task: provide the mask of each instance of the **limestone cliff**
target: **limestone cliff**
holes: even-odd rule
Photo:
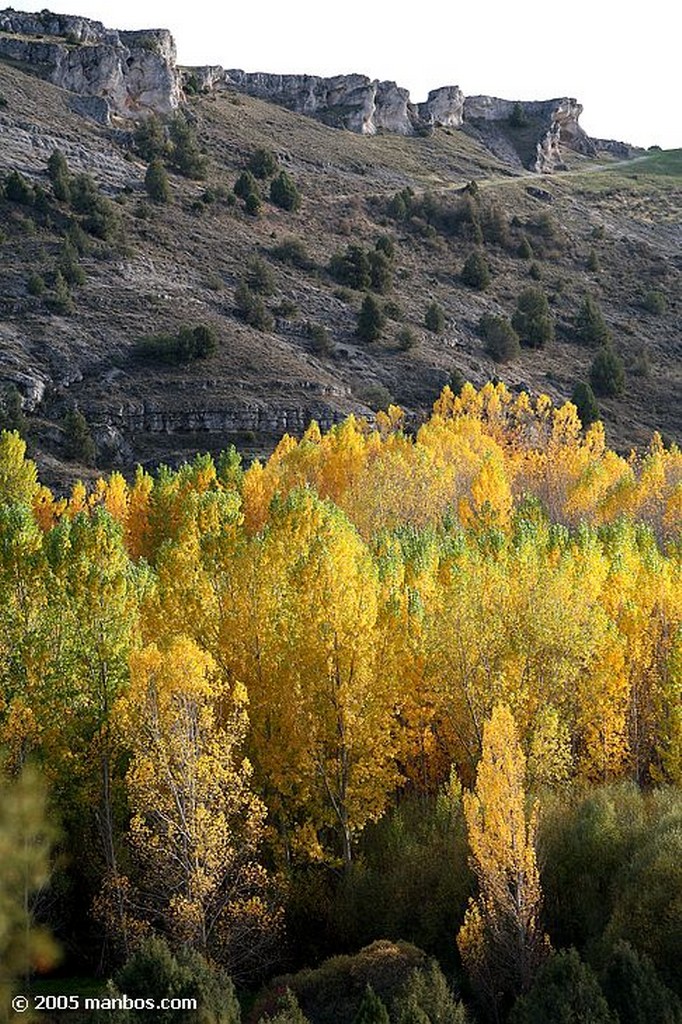
[[[109,123],[111,113],[124,118],[138,118],[150,113],[167,114],[177,108],[183,98],[183,85],[188,94],[228,87],[278,104],[331,125],[364,135],[386,132],[408,136],[427,133],[438,126],[466,129],[506,162],[544,172],[563,166],[565,147],[591,155],[597,150],[578,122],[583,107],[572,98],[561,98],[544,101],[518,102],[487,96],[465,97],[458,85],[433,89],[424,103],[413,104],[408,91],[391,81],[378,81],[357,73],[326,78],[310,75],[250,73],[213,66],[177,69],[174,39],[167,30],[115,31],[85,18],[50,13],[26,14],[8,9],[0,13],[0,57],[23,65],[74,94],[73,110],[102,123]]]
[[[136,118],[152,112],[166,115],[178,107],[182,96],[180,78],[175,65],[175,44],[170,33],[163,29],[132,32],[118,32],[105,28],[101,23],[78,17],[49,13],[27,14],[8,9],[0,13],[0,57],[26,66],[55,84],[80,96],[98,98],[99,106],[91,105],[86,112],[102,121],[108,121],[110,113],[127,118]]]

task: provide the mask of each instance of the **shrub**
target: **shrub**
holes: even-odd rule
[[[397,337],[398,347],[399,351],[408,351],[414,348],[417,343],[417,336],[413,330],[408,326],[404,326],[400,330]]]
[[[484,290],[490,283],[490,271],[486,260],[482,253],[474,250],[469,256],[465,262],[461,274],[461,278],[464,283],[473,288],[479,290]]]
[[[47,166],[48,175],[52,184],[54,196],[61,201],[70,202],[71,198],[71,177],[66,160],[63,154],[59,149],[55,149],[48,159]]]
[[[80,286],[85,283],[86,277],[84,270],[78,261],[78,252],[67,238],[63,243],[58,265],[59,271],[69,286]]]
[[[523,259],[531,259],[533,256],[533,249],[527,235],[523,234],[519,243],[517,250],[517,255]]]
[[[368,253],[361,247],[357,245],[349,245],[344,253],[335,253],[332,257],[329,264],[329,271],[334,280],[340,284],[358,290],[363,290],[369,288],[372,282],[372,270]]]
[[[35,197],[33,188],[19,172],[15,171],[11,171],[6,177],[4,181],[4,196],[6,200],[22,205],[34,205]]]
[[[554,333],[553,324],[546,295],[539,288],[532,287],[522,290],[518,298],[516,309],[511,320],[512,326],[519,336],[521,344],[533,348],[540,348],[552,340]]]
[[[442,334],[445,328],[445,315],[443,309],[437,302],[433,301],[427,307],[425,315],[425,325],[428,330],[436,334]]]
[[[310,339],[312,351],[320,355],[329,355],[333,353],[334,349],[334,344],[327,329],[323,325],[319,324],[308,323],[306,326],[306,331]]]
[[[193,328],[188,326],[181,327],[177,334],[161,333],[142,339],[137,345],[137,354],[143,358],[173,364],[183,364],[199,359],[204,359],[214,354],[217,348],[217,339],[214,329],[206,325],[199,325]]]
[[[459,395],[467,380],[460,370],[456,367],[451,370],[450,378],[448,385],[455,396]]]
[[[392,261],[395,257],[395,242],[389,235],[382,235],[377,240],[375,244],[375,248],[378,252],[382,252],[386,256],[388,260]]]
[[[261,1016],[257,1024],[310,1024],[300,1007],[296,998],[288,987],[283,995],[279,996],[274,1007],[274,1015]]]
[[[417,1006],[433,1024],[466,1024],[463,1010],[454,1003],[438,965],[417,948],[403,941],[392,942],[383,940],[372,943],[353,956],[342,955],[326,960],[318,967],[279,979],[278,984],[289,987],[296,996],[305,1014],[317,1024],[337,1024],[353,1022],[363,1003],[368,985],[391,1012],[391,1019],[407,1024],[407,1011]],[[416,974],[424,974],[423,979],[415,978]]]
[[[384,1003],[376,994],[370,985],[368,984],[357,1012],[353,1020],[353,1024],[390,1024],[388,1012]]]
[[[65,436],[65,446],[67,457],[73,460],[77,460],[87,465],[94,464],[96,452],[95,443],[88,423],[84,415],[77,408],[71,408],[65,415],[63,421],[63,428]]]
[[[663,984],[650,959],[645,955],[641,955],[626,942],[620,941],[611,950],[601,977],[601,986],[609,1005],[617,1014],[620,1024],[673,1024],[682,1024],[682,1006],[674,993]]]
[[[597,254],[594,248],[592,248],[589,253],[586,263],[587,269],[592,272],[599,272],[600,268],[600,262]]]
[[[571,396],[571,400],[576,407],[579,417],[584,428],[588,427],[594,422],[599,419],[600,414],[598,404],[593,390],[590,384],[581,381],[576,383]]]
[[[502,363],[511,361],[520,355],[520,344],[518,335],[507,317],[486,314],[479,320],[479,330],[486,343],[486,350],[496,362]]]
[[[518,1000],[509,1019],[511,1024],[547,1024],[554,1021],[570,1024],[617,1024],[617,1019],[611,1012],[601,990],[596,976],[590,967],[582,961],[574,949],[553,955],[541,969],[529,994]]]
[[[171,146],[171,161],[181,175],[194,179],[200,180],[206,177],[206,158],[200,151],[194,127],[182,113],[176,113],[169,123],[169,135]]]
[[[149,163],[158,158],[163,160],[169,157],[171,148],[164,126],[155,114],[141,121],[137,126],[134,133],[134,147],[142,159]]]
[[[292,318],[298,313],[298,306],[296,302],[284,296],[280,301],[275,310],[276,316],[287,318]]]
[[[646,311],[655,315],[661,315],[666,311],[667,303],[664,293],[659,290],[652,289],[645,292],[642,298],[642,306]]]
[[[385,318],[380,305],[376,298],[369,294],[364,297],[358,317],[356,332],[357,336],[363,341],[369,343],[376,341],[381,335],[385,322]]]
[[[125,993],[131,1000],[153,998],[159,1003],[164,998],[196,999],[197,1010],[160,1009],[124,1011],[117,1024],[140,1022],[144,1024],[239,1024],[242,1016],[231,979],[220,969],[210,965],[197,952],[187,949],[171,952],[165,941],[157,937],[147,938],[115,976],[111,994],[114,998]],[[102,1014],[102,1023],[111,1018],[111,1014]]]
[[[262,208],[262,202],[260,196],[257,194],[252,192],[247,195],[244,201],[244,207],[247,214],[251,216],[258,216]]]
[[[538,281],[542,278],[542,271],[540,265],[536,262],[532,262],[529,267],[528,272],[529,275],[533,280]]]
[[[69,286],[60,270],[56,272],[53,290],[49,298],[49,304],[51,309],[56,312],[63,314],[68,314],[74,311],[74,305]]]
[[[304,241],[293,237],[285,239],[277,246],[271,250],[271,255],[280,262],[301,269],[308,269],[312,266],[312,262],[308,254]]]
[[[102,240],[108,240],[114,235],[119,225],[119,218],[115,206],[101,194],[94,180],[88,174],[80,174],[72,179],[70,188],[72,206],[78,212],[84,215],[83,226],[87,232]]]
[[[1,93],[0,94],[0,109],[6,109],[8,106],[8,101],[5,95]]]
[[[383,251],[376,249],[368,253],[368,259],[370,271],[370,284],[372,289],[380,294],[384,294],[391,289],[393,281],[393,275],[392,266],[390,260]]]
[[[528,118],[520,102],[515,102],[508,119],[508,124],[514,128],[521,128],[527,126],[528,122]]]
[[[269,178],[276,174],[278,167],[278,162],[277,158],[273,152],[267,149],[259,148],[253,154],[249,160],[247,165],[248,169],[256,178],[263,179]]]
[[[38,297],[42,297],[46,290],[46,285],[42,276],[36,272],[32,272],[27,281],[27,289],[30,295]]]
[[[272,330],[273,324],[272,318],[259,295],[253,293],[246,283],[242,282],[235,291],[235,303],[238,316],[246,323],[263,331]]]
[[[505,212],[497,203],[493,203],[483,211],[481,219],[481,228],[484,239],[488,242],[504,247],[508,246],[510,239],[509,221]]]
[[[393,1001],[392,1014],[399,1024],[467,1024],[467,1016],[464,1006],[455,999],[437,962],[431,960],[427,966],[412,970],[403,989]]]
[[[10,384],[0,390],[0,430],[13,431],[23,434],[26,429],[26,421],[23,412],[23,402],[20,392],[14,384]]]
[[[145,176],[145,188],[150,198],[155,202],[163,204],[168,203],[171,195],[169,181],[167,173],[162,161],[156,157],[148,166]]]
[[[601,347],[594,359],[590,371],[590,382],[596,395],[611,397],[621,394],[624,389],[625,378],[623,362],[610,344]]]
[[[575,321],[575,336],[583,344],[593,347],[598,347],[608,344],[610,340],[610,332],[605,322],[598,304],[591,296],[587,295],[584,299]]]
[[[250,194],[259,195],[259,188],[255,176],[248,170],[242,172],[238,177],[233,188],[234,194],[245,201]]]
[[[291,177],[286,171],[282,170],[273,180],[270,187],[270,197],[272,202],[279,207],[287,211],[294,212],[300,208],[301,202],[301,195],[295,183]]]
[[[249,259],[245,276],[245,282],[252,291],[260,294],[268,296],[273,294],[275,290],[275,280],[271,268],[261,259],[257,257],[253,257]]]
[[[376,411],[380,409],[387,409],[393,402],[393,396],[387,387],[379,383],[369,383],[356,387],[354,390],[356,397],[363,403]]]

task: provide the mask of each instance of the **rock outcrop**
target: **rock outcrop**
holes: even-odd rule
[[[246,72],[234,69],[224,72],[222,78],[212,75],[213,87],[219,82],[252,96],[280,103],[295,112],[316,117],[328,124],[366,135],[373,135],[380,131],[404,135],[412,135],[435,125],[456,126],[461,125],[464,96],[458,86],[450,86],[431,91],[425,103],[415,104],[411,102],[408,90],[400,87],[394,82],[373,80],[361,75],[341,75],[330,78],[304,75],[280,75]],[[204,69],[187,69],[185,76],[201,73]]]
[[[26,66],[55,84],[80,96],[98,98],[101,104],[89,108],[88,116],[95,116],[98,121],[108,121],[108,112],[127,118],[136,118],[151,113],[167,114],[176,109],[182,98],[179,74],[176,69],[175,44],[170,33],[165,29],[125,32],[107,29],[101,23],[78,17],[49,13],[27,14],[8,9],[0,13],[0,56]]]
[[[516,101],[487,96],[465,97],[459,86],[447,86],[430,91],[426,102],[413,104],[408,92],[393,82],[380,82],[361,75],[343,75],[330,78],[302,75],[280,75],[229,70],[220,75],[217,68],[184,70],[185,80],[191,76],[211,89],[222,84],[252,96],[279,103],[296,112],[317,118],[328,124],[370,136],[382,131],[406,135],[420,134],[436,126],[459,127],[470,125],[479,138],[503,159],[540,171],[551,171],[563,165],[562,147],[566,146],[579,152],[594,155],[596,149],[578,122],[583,107],[573,98],[560,98],[543,101]],[[521,153],[506,128],[513,127],[515,115],[521,122],[517,127],[527,127],[532,137],[522,139]]]
[[[529,151],[519,153],[523,164],[539,172],[548,172],[561,167],[564,161],[562,150],[563,146],[587,155],[594,155],[596,151],[593,143],[578,123],[583,107],[573,98],[559,98],[543,101],[514,101],[488,96],[474,96],[465,98],[463,118],[465,122],[477,128],[484,142],[488,134],[493,134],[501,128],[513,144],[516,131],[525,135],[519,148],[528,147],[529,135],[531,144]]]
[[[437,126],[466,128],[504,161],[545,173],[564,165],[563,147],[594,155],[597,148],[578,124],[582,106],[573,98],[518,102],[487,96],[465,97],[457,85],[432,90],[424,103],[412,104],[408,91],[391,81],[379,81],[357,74],[330,77],[253,73],[212,66],[177,69],[174,39],[167,30],[115,31],[89,19],[49,13],[27,14],[8,9],[0,13],[0,57],[18,62],[74,94],[72,109],[101,123],[109,123],[111,114],[134,119],[150,113],[169,114],[183,100],[183,84],[188,94],[226,87],[279,104],[296,112],[319,119],[329,125],[365,135],[387,132],[406,136],[427,133]]]

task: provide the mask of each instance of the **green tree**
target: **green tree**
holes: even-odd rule
[[[168,176],[162,160],[157,157],[148,166],[145,176],[145,188],[149,196],[153,201],[162,204],[167,204],[170,200],[171,194]]]
[[[655,315],[661,315],[667,310],[667,302],[665,294],[661,291],[656,289],[649,289],[644,294],[642,298],[642,306],[646,311]]]
[[[528,118],[521,103],[517,101],[513,106],[510,114],[508,120],[509,125],[514,128],[524,128],[528,123]]]
[[[273,294],[275,290],[275,280],[272,270],[267,263],[258,257],[254,256],[248,260],[246,271],[245,280],[247,285],[252,291],[262,295],[269,296]]]
[[[364,297],[358,317],[356,332],[357,335],[362,341],[370,343],[376,341],[381,335],[385,322],[385,318],[383,312],[379,303],[375,297],[369,294]]]
[[[533,250],[530,242],[526,234],[522,234],[517,250],[517,255],[523,259],[532,259],[533,255]]]
[[[349,245],[343,253],[339,252],[335,253],[330,260],[329,269],[331,275],[338,283],[357,290],[369,289],[372,284],[372,269],[368,252],[358,245]]]
[[[376,994],[369,983],[365,991],[357,1013],[352,1024],[390,1024],[388,1012],[382,1000]]]
[[[259,188],[255,177],[250,170],[244,170],[238,177],[233,187],[233,191],[236,196],[244,200],[251,194],[259,196]]]
[[[56,199],[69,203],[71,198],[71,192],[70,185],[71,177],[66,160],[63,154],[59,149],[54,149],[47,162],[47,167],[48,175],[52,184],[54,194]]]
[[[597,254],[594,248],[592,248],[589,253],[586,263],[587,269],[594,273],[599,272],[600,268],[600,262]]]
[[[520,353],[519,337],[507,317],[484,314],[479,321],[479,329],[485,341],[487,351],[495,361],[500,363],[509,362],[518,357]]]
[[[38,298],[42,297],[45,294],[46,288],[45,280],[39,273],[34,271],[29,276],[27,283],[27,290],[29,294]]]
[[[0,430],[7,431],[15,431],[22,435],[26,429],[26,421],[23,412],[23,403],[21,395],[15,384],[9,384],[0,390]]]
[[[258,1024],[310,1024],[308,1018],[304,1015],[294,994],[287,988],[283,996],[280,997],[276,1010],[273,1016],[268,1015],[260,1018]]]
[[[470,254],[464,264],[461,274],[462,281],[469,286],[477,290],[485,290],[491,282],[490,270],[487,261],[482,253],[476,250]]]
[[[272,177],[278,171],[278,160],[274,153],[270,150],[263,148],[259,148],[253,153],[248,162],[248,169],[256,178],[265,179]]]
[[[273,180],[270,187],[270,197],[272,202],[279,207],[287,211],[296,212],[301,207],[301,195],[295,183],[291,177],[286,171],[282,170]]]
[[[575,336],[581,343],[595,348],[609,343],[611,336],[598,304],[591,295],[586,295],[575,320]]]
[[[68,458],[79,461],[87,465],[94,465],[96,454],[96,446],[88,423],[81,411],[74,407],[68,410],[63,419],[63,428],[65,436],[65,447]]]
[[[368,252],[368,257],[370,272],[370,278],[371,288],[378,293],[383,294],[387,293],[391,289],[393,281],[393,270],[391,261],[387,255],[381,250],[376,249]]]
[[[598,351],[592,363],[590,370],[590,382],[596,395],[610,397],[618,396],[623,392],[625,383],[625,374],[623,362],[611,345],[604,345]]]
[[[196,1009],[166,1009],[118,1011],[116,1024],[126,1024],[138,1021],[148,1024],[240,1024],[241,1018],[240,1008],[231,979],[220,969],[208,964],[197,952],[184,949],[172,953],[164,940],[158,937],[151,937],[143,942],[140,947],[117,973],[107,995],[114,1000],[124,994],[130,999],[154,999],[158,1004],[163,998],[178,999],[196,999]],[[101,1024],[112,1019],[111,1013],[102,1011],[96,1022]]]
[[[61,271],[61,269],[56,271],[53,290],[49,298],[49,305],[56,313],[67,314],[73,312],[74,308],[73,300],[69,286]]]
[[[168,127],[171,146],[171,159],[173,164],[182,175],[194,179],[200,180],[206,177],[206,158],[201,152],[199,147],[195,129],[188,119],[181,113],[176,113],[171,120]]]
[[[611,949],[601,976],[601,986],[611,1009],[617,1013],[620,1024],[673,1024],[682,1024],[682,1005],[674,993],[663,984],[650,959],[645,955],[638,954],[628,942],[620,941]]]
[[[445,326],[445,315],[443,309],[437,302],[433,301],[427,306],[424,323],[427,329],[433,333],[438,334],[443,333]]]
[[[611,1011],[601,990],[596,976],[590,967],[582,962],[577,952],[572,949],[553,955],[540,971],[530,992],[518,1000],[509,1018],[510,1024],[580,1024],[618,1024],[617,1018]]]
[[[511,320],[512,326],[519,336],[521,344],[533,348],[542,348],[554,338],[554,327],[546,296],[540,288],[530,287],[521,292],[517,300],[517,306]]]
[[[18,778],[10,782],[0,775],[0,1014],[3,1020],[9,1020],[9,1002],[15,983],[19,977],[36,969],[45,970],[53,965],[58,956],[56,947],[48,934],[34,925],[31,909],[33,896],[46,885],[50,876],[50,849],[55,833],[48,821],[46,808],[47,792],[43,781],[34,769],[26,766]]]
[[[263,331],[268,331],[272,329],[273,321],[261,297],[253,293],[246,283],[242,282],[235,291],[235,305],[238,316],[246,323]]]
[[[15,171],[11,171],[6,177],[4,183],[4,196],[8,201],[22,205],[33,205],[35,197],[33,188],[19,172]]]
[[[139,122],[135,129],[134,136],[134,145],[141,158],[149,163],[158,158],[165,159],[170,155],[170,145],[165,128],[161,121],[155,114],[147,117]]]
[[[584,428],[588,427],[594,422],[599,419],[600,414],[598,404],[593,390],[589,383],[580,381],[575,384],[571,397],[571,400],[577,409],[579,417]]]

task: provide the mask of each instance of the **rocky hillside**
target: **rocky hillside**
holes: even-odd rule
[[[679,153],[636,153],[625,146],[588,139],[578,124],[580,105],[570,99],[528,103],[464,96],[456,86],[433,91],[425,104],[413,105],[404,89],[354,75],[334,79],[249,74],[215,68],[178,69],[168,32],[117,33],[84,19],[0,12],[0,252],[0,381],[4,422],[20,419],[48,481],[58,482],[115,465],[129,472],[136,463],[175,462],[199,449],[218,451],[232,442],[249,453],[266,450],[284,430],[300,432],[313,417],[327,424],[353,411],[366,415],[389,400],[404,405],[415,424],[446,383],[494,378],[560,399],[571,397],[577,383],[592,381],[613,444],[624,449],[647,442],[654,428],[681,439],[680,267],[682,164]]]

